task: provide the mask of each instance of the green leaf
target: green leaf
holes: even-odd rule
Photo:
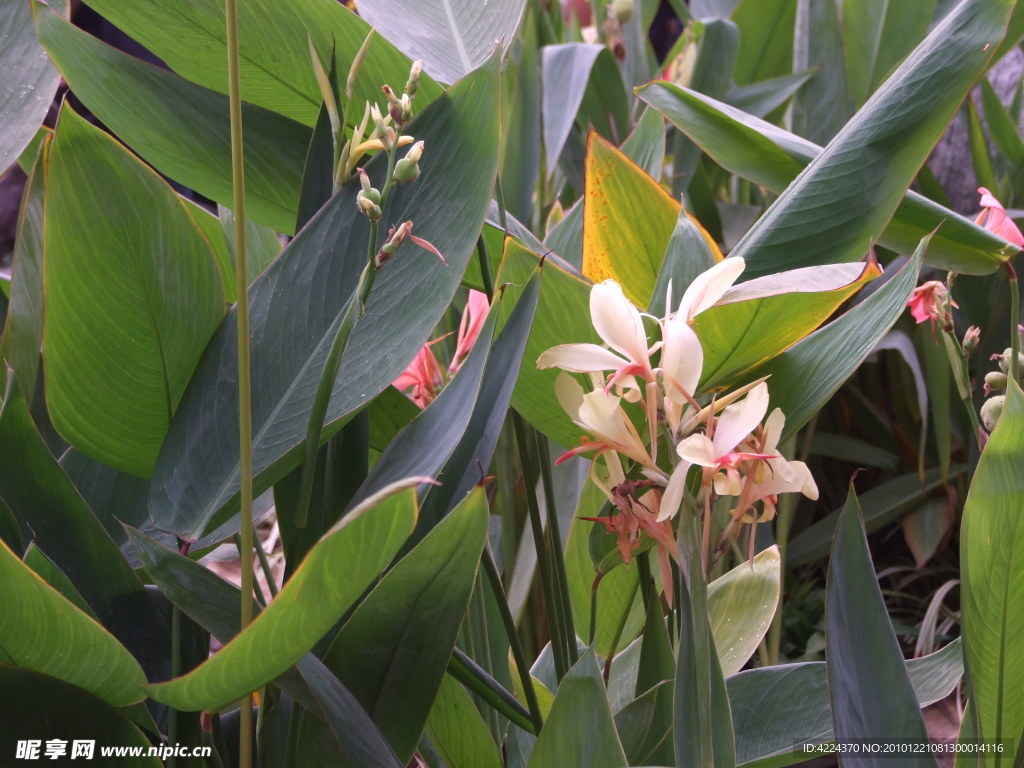
[[[872,563],[857,497],[851,484],[845,508],[841,514],[831,555],[826,586],[826,614],[825,619],[828,683],[835,734],[839,740],[877,739],[882,741],[909,740],[924,744],[928,737],[898,641],[894,633]],[[934,756],[922,754],[900,756],[901,765],[936,767]],[[851,755],[844,756],[844,766],[876,766],[879,762],[877,755]]]
[[[550,713],[538,738],[527,768],[562,768],[566,766],[587,766],[591,768],[625,768],[627,762],[617,735],[608,704],[608,700],[595,653],[591,649],[569,671],[561,681]]]
[[[56,591],[24,563],[4,544],[0,541],[0,576],[5,586],[0,602],[0,647],[17,666],[46,674],[89,691],[114,706],[125,706],[144,699],[141,688],[147,678],[138,663],[120,643],[93,619]]]
[[[117,759],[117,764],[126,768],[159,768],[162,764],[159,757],[146,755],[151,744],[132,722],[103,700],[83,689],[38,672],[0,664],[0,719],[5,725],[0,731],[0,753],[14,759],[19,742],[27,738],[58,738],[66,741],[69,756],[76,740],[90,741],[97,745],[139,749],[138,756],[126,755]],[[40,757],[44,759],[44,745],[40,744]],[[98,746],[94,752],[94,758],[99,758]]]
[[[1008,387],[1003,412],[983,452],[965,504],[961,535],[961,595],[964,648],[978,740],[1011,739],[1009,750],[1001,755],[988,755],[984,765],[1012,766],[1018,749],[1018,735],[1024,727],[1024,651],[1019,640],[1024,629],[1024,609],[1014,597],[1024,585],[1024,557],[1019,550],[1023,545],[1019,513],[1024,493],[1024,482],[1020,470],[1021,457],[1024,452],[1024,393],[1012,380]]]
[[[308,653],[290,670],[274,681],[275,685],[327,723],[334,737],[338,756],[348,760],[344,765],[362,768],[400,768],[401,764],[368,716],[352,695],[314,655]],[[221,642],[227,642],[238,634],[241,616],[239,589],[223,580],[204,566],[160,545],[126,525],[126,532],[135,547],[148,575],[170,601]]]
[[[680,297],[686,289],[700,274],[713,267],[715,263],[715,253],[710,246],[709,238],[684,209],[680,209],[676,224],[664,253],[648,308],[651,315],[662,318],[675,308],[664,306],[668,295],[668,288],[671,283],[674,296]]]
[[[415,234],[431,242],[445,255],[448,266],[409,243],[379,271],[362,319],[356,325],[341,362],[321,439],[326,441],[341,428],[347,418],[390,384],[413,358],[450,303],[481,228],[491,194],[497,163],[497,61],[459,82],[414,120],[409,129],[429,147],[420,162],[422,174],[417,183],[395,187],[384,213],[385,222],[415,221]],[[343,309],[364,266],[369,224],[357,211],[354,201],[358,186],[349,185],[333,198],[250,288],[254,456],[257,487],[261,492],[289,472],[301,457],[314,391]],[[237,509],[237,389],[234,379],[236,350],[234,313],[230,313],[212,339],[176,415],[156,469],[151,500],[153,518],[162,527],[190,540]],[[372,179],[382,178],[386,157],[377,157],[366,167]]]
[[[107,135],[65,107],[61,115],[50,162],[45,223],[45,312],[46,398],[53,425],[69,443],[105,463],[137,476],[150,475],[172,416],[204,348],[224,313],[220,281],[211,249],[173,190],[145,165]],[[89,261],[90,269],[81,269],[82,259]]]
[[[363,706],[404,763],[411,759],[441,682],[467,609],[487,531],[488,513],[485,492],[478,487],[385,576],[345,623],[322,659]],[[299,737],[304,741],[313,735],[304,727]]]
[[[219,203],[229,206],[232,202],[229,114],[227,97],[194,84],[163,70],[109,47],[39,5],[36,20],[40,39],[75,94],[108,128],[161,173]],[[303,161],[310,138],[309,128],[256,106],[243,104],[247,215],[283,234],[294,232]],[[189,46],[189,55],[196,55],[202,46]],[[308,51],[303,38],[302,51]]]
[[[780,194],[822,151],[817,145],[706,96],[660,81],[641,89],[638,95],[682,130],[721,167]],[[984,274],[994,271],[1015,252],[1012,246],[965,218],[914,192],[907,192],[885,230],[877,237],[880,245],[904,253],[911,253],[921,238],[939,227],[929,254],[929,263],[936,267],[967,274]],[[835,261],[832,250],[823,243],[822,260]],[[857,259],[866,251],[868,240],[865,236],[864,247],[854,254]],[[872,176],[871,189],[878,188]],[[802,245],[796,252],[805,252]]]
[[[881,234],[915,176],[978,76],[984,71],[998,42],[1002,39],[1014,0],[965,0],[944,19],[835,139],[784,192],[733,250],[732,255],[746,258],[749,278],[799,266],[857,260],[865,254],[871,242]]]
[[[502,111],[503,119],[501,164],[499,174],[505,206],[510,214],[523,221],[531,220],[534,202],[533,198],[540,170],[541,146],[541,81],[538,25],[535,12],[527,12],[524,18],[518,50],[514,48],[502,76]]]
[[[64,572],[33,542],[27,548],[23,557],[23,562],[37,574],[52,588],[80,611],[98,623],[99,620],[95,613],[78,591]]]
[[[848,85],[854,108],[858,109],[885,79],[899,61],[905,57],[927,32],[936,7],[936,0],[919,0],[910,3],[885,0],[842,0],[842,33]]]
[[[781,562],[778,547],[773,546],[757,554],[751,563],[743,562],[708,585],[708,615],[723,674],[726,678],[740,671],[756,650],[767,631],[775,614],[779,601],[781,578]]]
[[[503,768],[499,751],[471,697],[459,683],[449,676],[445,676],[432,706],[426,726],[426,733],[435,749],[439,752],[450,768]]]
[[[798,0],[794,31],[794,51],[793,66],[796,71],[817,70],[809,82],[796,93],[792,105],[792,128],[795,133],[821,145],[828,143],[840,130],[853,111],[847,91],[838,5],[834,2],[821,2],[817,0]]]
[[[636,698],[615,715],[615,727],[630,765],[666,764],[674,761],[671,738],[673,725],[671,716],[672,698],[672,682],[664,682]]]
[[[976,107],[973,100],[968,100],[966,113],[970,152],[972,164],[976,180],[980,185],[991,189],[997,187],[997,181],[993,167],[987,139]]]
[[[848,298],[867,282],[882,273],[873,258],[864,264],[832,265],[800,269],[752,280],[731,288],[718,303],[696,317],[693,324],[704,352],[701,388],[709,388],[735,379],[738,374],[772,358],[806,336],[823,322]]]
[[[982,106],[988,128],[993,141],[1001,154],[1014,165],[1018,166],[1024,163],[1024,141],[1021,137],[1012,116],[1002,103],[987,77],[982,79],[980,85],[982,101]]]
[[[760,118],[764,118],[784,104],[818,73],[812,71],[805,71],[764,80],[734,89],[727,94],[725,101],[732,106]]]
[[[43,321],[43,223],[44,183],[50,143],[49,139],[45,139],[26,183],[19,214],[13,254],[11,291],[0,341],[0,380],[7,380],[7,365],[14,371],[16,384],[30,407],[35,393],[42,341]]]
[[[238,13],[242,99],[313,127],[322,100],[312,68],[307,40],[311,40],[322,61],[328,61],[333,49],[337,55],[337,68],[344,79],[356,54],[370,30],[370,24],[339,3],[328,0],[293,0],[285,4],[269,0],[247,0]],[[216,0],[129,0],[94,0],[89,4],[124,32],[153,52],[178,74],[206,88],[227,94],[227,62],[224,5]],[[363,61],[352,98],[361,119],[363,102],[383,102],[379,86],[388,82],[398,93],[409,75],[410,61],[379,35],[371,42]],[[419,109],[442,92],[428,76],[422,76],[416,105]],[[251,129],[246,118],[246,133]]]
[[[727,683],[736,730],[737,764],[751,768],[773,768],[803,763],[808,757],[801,745],[829,743],[834,739],[825,662],[809,662],[754,669],[742,672],[730,678]],[[957,686],[963,674],[962,643],[958,639],[938,651],[923,658],[908,660],[907,666],[920,708],[947,697]]]
[[[441,82],[452,83],[481,65],[490,57],[499,41],[506,50],[515,37],[526,4],[524,0],[492,0],[487,7],[472,0],[422,0],[416,7],[415,22],[410,20],[407,6],[400,0],[364,0],[359,6],[359,13],[386,38],[413,59],[422,60],[425,70]]]
[[[867,532],[871,533],[919,505],[931,493],[944,485],[946,481],[940,469],[928,469],[922,478],[917,472],[909,473],[879,484],[859,497],[866,514],[864,520]],[[828,554],[841,510],[837,509],[801,532],[789,543],[786,553],[787,567],[796,567],[819,560]],[[966,465],[951,468],[949,475],[950,480],[966,470]]]
[[[354,602],[390,562],[415,525],[415,492],[411,488],[390,496],[391,488],[370,499],[343,519],[316,544],[275,599],[255,620],[209,660],[188,674],[168,682],[149,686],[147,690],[151,697],[176,709],[191,711],[226,706],[277,677],[302,658]],[[334,571],[338,562],[346,563],[345,579],[339,580]]]
[[[4,41],[0,51],[0,71],[4,72],[3,83],[0,87],[0,122],[5,127],[0,134],[0,176],[13,164],[23,150],[32,142],[52,103],[60,78],[39,42],[33,24],[33,6],[27,1],[19,1],[8,4],[0,21],[0,40]],[[67,14],[67,4],[62,2],[63,12]]]
[[[651,599],[648,606],[647,617],[642,637],[636,684],[637,699],[616,715],[616,725],[623,742],[625,751],[631,763],[655,763],[667,765],[674,762],[674,746],[672,736],[673,720],[675,660],[661,607],[660,600]],[[640,738],[628,739],[619,716],[624,714],[635,704],[651,711],[646,717],[648,725],[640,730]],[[646,698],[646,703],[639,701]]]
[[[542,49],[542,125],[546,167],[549,177],[553,174],[581,107],[588,113],[582,122],[585,128],[588,117],[599,133],[607,139],[626,136],[628,107],[620,72],[609,49],[602,45],[578,43],[566,43],[546,46]],[[588,101],[599,109],[586,109]]]
[[[24,400],[15,389],[9,392],[0,412],[0,474],[0,498],[17,520],[24,539],[35,542],[69,578],[106,627],[135,657],[150,674],[163,673],[167,663],[166,644],[169,640],[167,623],[112,540],[56,461],[36,429]]]
[[[739,28],[741,41],[733,73],[734,80],[740,86],[792,73],[794,24],[796,14],[797,0],[741,0],[731,14],[731,19]]]
[[[927,240],[921,243],[914,256],[901,270],[870,296],[838,319],[805,338],[779,356],[748,374],[751,380],[770,375],[771,406],[781,408],[786,417],[784,435],[794,435],[831,397],[847,378],[852,374],[899,317],[917,281]]]

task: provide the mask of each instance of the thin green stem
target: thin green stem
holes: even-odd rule
[[[495,561],[488,545],[485,545],[482,560],[483,569],[494,593],[502,620],[510,645],[510,649],[520,677],[535,732],[539,732],[543,722],[543,718],[530,675],[530,669],[517,632],[514,619],[508,606],[507,599]]]
[[[487,255],[486,246],[482,233],[478,239],[476,248],[484,291],[488,298],[489,302],[492,302],[494,297],[494,287]]]
[[[235,231],[235,270],[236,274],[239,413],[239,454],[241,542],[249,548],[253,539],[252,504],[252,460],[251,383],[249,333],[244,167],[238,29],[238,0],[225,0],[226,38],[227,45],[234,223]],[[252,699],[251,693],[240,702],[239,768],[253,768],[252,740],[253,732]],[[241,630],[245,628],[253,619],[253,568],[251,556],[241,558]]]
[[[267,555],[261,543],[256,543],[255,549],[257,553],[262,570],[270,592],[272,599],[277,596],[278,590]]]
[[[524,423],[518,413],[512,411],[513,428],[518,447],[524,479],[524,488],[540,573],[541,581],[556,672],[556,676],[559,682],[569,669],[566,653],[566,641],[562,634],[562,623],[558,616],[557,607],[558,595],[553,581],[550,557],[536,493],[535,480],[530,469],[531,463],[528,448],[528,434]]]
[[[447,668],[448,673],[475,693],[489,705],[520,727],[530,733],[537,734],[529,713],[516,698],[458,647],[455,647]]]
[[[181,613],[177,605],[172,605],[171,620],[171,679],[179,677],[182,671],[181,652]],[[178,711],[172,707],[168,713],[167,743],[172,746],[178,743]],[[176,768],[177,763],[176,758],[173,754],[168,756],[167,763],[168,768]]]

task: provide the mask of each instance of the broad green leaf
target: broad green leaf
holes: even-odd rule
[[[1003,105],[998,95],[987,77],[981,80],[980,86],[982,101],[982,106],[988,128],[993,141],[1001,154],[1014,165],[1019,166],[1024,162],[1024,142],[1010,113]]]
[[[1024,728],[1024,651],[1019,640],[1024,630],[1024,608],[1015,597],[1024,584],[1024,563],[1019,512],[1024,494],[1024,479],[1020,473],[1021,457],[1024,452],[1024,392],[1012,381],[1008,388],[1003,412],[983,452],[965,504],[961,535],[961,591],[965,661],[968,669],[978,740],[1009,739],[1011,748],[1001,755],[987,755],[983,765],[1008,766],[1013,764],[1018,748],[1018,736]]]
[[[47,137],[28,177],[22,199],[12,260],[13,277],[0,345],[0,380],[6,380],[8,366],[14,371],[16,384],[30,407],[35,393],[42,341],[43,321],[43,224],[44,182],[49,151],[50,141]]]
[[[273,230],[248,218],[246,224],[247,283],[251,284],[281,252],[283,246],[278,236]],[[233,212],[228,208],[218,205],[219,219],[230,256],[232,267],[229,277],[234,278],[234,268],[236,249]]]
[[[969,99],[967,103],[966,116],[969,141],[970,155],[976,181],[981,185],[990,189],[997,188],[997,181],[993,167],[987,139],[981,119],[973,100]]]
[[[323,656],[323,661],[364,707],[403,762],[411,759],[441,683],[468,605],[488,527],[488,513],[485,492],[479,487],[412,550],[394,566],[352,614]],[[313,736],[312,729],[303,728],[299,736],[303,741]]]
[[[822,151],[819,146],[706,96],[666,83],[658,82],[641,89],[638,95],[682,130],[721,167],[780,194]],[[880,245],[904,253],[911,253],[920,239],[937,228],[928,263],[939,268],[967,274],[984,274],[994,271],[1015,252],[1014,247],[954,212],[914,192],[907,192],[885,230],[877,235]],[[838,261],[827,242],[821,255],[823,260]],[[859,259],[867,249],[867,237],[863,246],[854,257]],[[869,187],[877,188],[873,176]],[[834,195],[830,191],[825,199],[832,200]],[[794,252],[805,253],[803,246]]]
[[[784,105],[791,97],[802,89],[817,73],[813,71],[803,71],[793,74],[780,76],[760,81],[734,89],[726,95],[725,101],[732,106],[760,118],[764,118],[775,110]]]
[[[308,654],[273,683],[300,704],[326,722],[331,729],[339,756],[344,756],[354,768],[399,768],[401,764],[368,716],[352,695],[314,655]],[[229,641],[238,633],[241,619],[240,591],[200,564],[160,545],[126,525],[126,532],[135,547],[148,575],[170,601],[212,635],[223,642]]]
[[[219,203],[230,206],[232,199],[228,98],[109,47],[42,7],[37,6],[36,23],[40,39],[74,93],[111,131],[161,173]],[[294,232],[303,160],[311,136],[308,127],[253,105],[243,104],[247,215],[283,234]],[[189,55],[195,55],[201,46],[188,46]]]
[[[587,116],[597,131],[607,139],[626,136],[628,107],[621,76],[609,49],[602,45],[578,43],[567,43],[545,46],[542,50],[542,117],[545,158],[548,176],[553,174],[581,107],[601,107],[587,110]]]
[[[607,696],[595,654],[591,649],[577,662],[561,681],[550,713],[538,738],[527,768],[561,768],[565,766],[587,766],[591,768],[625,768],[627,762],[617,735],[609,708]]]
[[[842,40],[849,91],[855,109],[860,108],[879,84],[883,82],[895,66],[927,32],[936,6],[936,0],[916,0],[910,3],[885,0],[842,0]]]
[[[100,760],[99,746],[115,746],[140,750],[137,756],[127,755],[117,758],[116,764],[125,768],[159,768],[163,765],[158,757],[147,755],[151,743],[132,722],[102,699],[83,689],[45,674],[0,663],[0,719],[5,725],[0,731],[0,753],[11,759],[16,755],[19,742],[27,738],[66,740],[67,754],[71,755],[74,742],[81,740],[93,742],[96,747],[93,759]],[[44,757],[45,744],[40,744],[40,762],[52,762]],[[84,758],[65,764],[88,763]]]
[[[681,297],[687,288],[699,275],[714,266],[716,259],[716,253],[710,246],[710,240],[685,210],[681,209],[674,229],[667,245],[648,308],[649,313],[656,317],[663,317],[675,308],[666,306],[670,283],[675,297]]]
[[[734,379],[739,373],[774,357],[791,345],[805,337],[822,323],[847,299],[866,283],[882,273],[873,258],[862,264],[832,265],[799,269],[746,282],[730,289],[717,304],[696,316],[693,325],[704,351],[701,388],[711,387]]]
[[[866,530],[870,533],[878,529],[919,505],[934,491],[942,487],[946,482],[940,469],[928,469],[922,478],[916,471],[879,484],[860,496]],[[786,556],[787,567],[796,567],[824,558],[829,552],[841,509],[837,509],[802,531],[787,545]],[[966,471],[966,466],[961,465],[950,469],[949,480]]]
[[[477,342],[458,372],[431,403],[389,442],[366,479],[354,495],[351,504],[356,504],[394,481],[411,476],[434,476],[440,471],[465,432],[478,398],[498,314],[496,309],[490,312],[480,331]]]
[[[66,574],[33,542],[26,550],[22,559],[24,563],[60,595],[75,606],[82,613],[91,618],[98,623],[99,619]]]
[[[106,627],[133,655],[150,675],[165,674],[169,638],[167,622],[112,540],[56,461],[37,430],[25,402],[15,389],[9,392],[0,412],[0,467],[0,499],[17,520],[24,539],[35,542],[69,578]]]
[[[735,768],[736,758],[733,718],[709,617],[709,596],[702,565],[701,538],[696,516],[684,514],[679,517],[678,543],[684,572],[679,580],[676,597],[680,615],[676,670],[674,682],[674,724],[673,735],[677,768],[685,768],[696,765],[712,768]]]
[[[835,734],[839,740],[877,739],[883,741],[904,739],[925,743],[928,737],[911,681],[874,571],[858,500],[851,484],[845,508],[841,514],[831,555],[827,577],[825,622],[828,683]],[[899,757],[902,766],[937,766],[934,756],[923,753]],[[844,766],[877,766],[877,755],[849,754],[844,757]]]
[[[825,662],[808,662],[747,670],[730,678],[727,683],[736,730],[737,764],[751,768],[775,768],[804,762],[809,758],[802,748],[803,744],[822,744],[834,741],[826,666]],[[918,704],[922,708],[946,697],[956,688],[963,674],[962,643],[958,639],[927,657],[908,660],[907,666]]]
[[[913,258],[873,294],[836,320],[803,339],[779,356],[749,374],[750,380],[770,375],[771,406],[781,408],[786,417],[784,435],[795,434],[831,397],[889,330],[902,312],[913,289],[916,285],[927,240],[919,246]]]
[[[13,164],[21,153],[33,140],[51,105],[60,77],[37,39],[32,17],[33,5],[27,0],[13,0],[5,5],[5,11],[0,18],[0,69],[4,74],[0,90],[0,122],[4,127],[0,135],[0,176]],[[54,5],[67,13],[66,1]]]
[[[615,727],[630,765],[668,764],[674,761],[673,745],[671,740],[673,724],[671,715],[672,701],[672,682],[663,682],[635,699],[615,714]]]
[[[955,510],[948,499],[931,499],[902,517],[901,522],[905,541],[913,554],[917,568],[922,569],[947,540],[955,522]]]
[[[492,54],[497,42],[507,49],[515,37],[526,4],[524,0],[492,0],[487,5],[472,0],[423,0],[417,4],[414,21],[410,17],[408,7],[400,0],[363,0],[358,7],[359,13],[388,40],[413,59],[423,60],[424,69],[440,82],[452,83],[484,63]]]
[[[311,40],[322,61],[328,61],[334,50],[343,82],[356,54],[371,28],[369,23],[333,0],[291,0],[287,4],[268,0],[247,0],[239,9],[240,68],[243,99],[313,127],[322,100],[311,63],[307,40]],[[205,87],[227,94],[227,56],[225,40],[224,4],[213,0],[94,0],[89,4],[132,38],[143,44],[178,74]],[[363,61],[352,97],[360,119],[365,101],[383,101],[379,89],[386,82],[399,93],[409,73],[410,61],[379,35],[371,43]],[[427,76],[422,76],[416,106],[420,107],[440,94],[440,88]]]
[[[792,128],[795,133],[817,144],[826,144],[837,134],[853,111],[847,92],[838,3],[819,0],[797,0],[793,47],[793,67],[795,71],[816,70],[810,81],[796,93],[792,105]]]
[[[502,760],[499,751],[471,697],[459,683],[449,676],[445,676],[432,706],[426,726],[426,732],[433,746],[441,755],[450,768],[502,768]]]
[[[666,147],[664,120],[658,112],[650,108],[645,108],[629,136],[623,142],[619,149],[648,175],[655,179],[660,178],[663,170]]]
[[[794,181],[734,249],[731,255],[746,258],[749,278],[799,266],[857,260],[866,253],[872,240],[877,239],[898,207],[901,199],[978,76],[984,71],[1004,32],[1014,0],[965,0],[937,26],[819,156]]]
[[[779,602],[781,575],[781,561],[778,547],[773,546],[757,554],[751,563],[742,563],[708,585],[708,612],[716,647],[724,676],[728,677],[740,671],[756,650],[769,627]]]
[[[592,133],[588,142],[585,181],[583,239],[583,273],[594,282],[612,278],[621,284],[627,297],[639,306],[647,306],[656,282],[659,269],[679,215],[680,205],[669,196],[656,181],[645,173],[623,153],[597,135]],[[721,254],[709,236],[705,233],[709,246],[719,259]]]
[[[740,0],[692,0],[690,10],[694,18],[699,19],[712,18],[716,17],[725,18],[731,14],[739,1]]]
[[[616,726],[623,741],[624,749],[631,763],[655,763],[668,765],[674,762],[674,746],[672,737],[673,721],[675,662],[672,646],[667,631],[660,600],[650,599],[641,644],[636,683],[636,700],[616,714]],[[629,739],[624,731],[621,716],[626,714],[635,704],[650,713],[645,716],[647,727],[638,728],[640,738]]]
[[[462,80],[417,117],[409,130],[428,146],[420,163],[422,174],[416,183],[394,188],[383,216],[386,222],[414,221],[416,234],[434,244],[447,259],[447,266],[410,242],[379,271],[362,318],[356,325],[342,359],[321,438],[324,442],[339,430],[347,418],[390,384],[416,354],[451,301],[483,223],[495,176],[497,156],[497,61]],[[344,307],[364,266],[369,224],[355,209],[356,186],[348,185],[322,209],[250,288],[253,388],[254,466],[258,476],[256,486],[261,492],[288,473],[301,457],[314,391]],[[155,473],[151,503],[154,520],[162,527],[190,539],[237,508],[237,396],[235,380],[235,320],[232,312],[214,336],[176,414]],[[377,157],[366,166],[371,178],[381,184],[386,157]]]
[[[50,586],[24,563],[4,544],[0,541],[0,576],[5,586],[0,601],[0,647],[17,666],[46,674],[89,691],[114,706],[124,706],[144,699],[141,687],[146,681],[146,676],[138,663],[120,643],[92,618]]]
[[[592,628],[591,607],[592,590],[597,573],[591,557],[589,543],[595,523],[580,519],[584,516],[597,517],[606,499],[594,483],[585,483],[566,541],[564,558],[568,588],[576,632],[586,641],[593,633],[595,650],[603,657],[611,653],[616,642],[618,647],[625,646],[643,626],[643,611],[632,608],[638,597],[638,571],[635,565],[613,568],[602,577],[598,586],[597,626]]]
[[[146,687],[151,697],[177,709],[188,711],[226,706],[277,677],[302,658],[354,602],[390,562],[415,525],[416,510],[414,489],[406,489],[395,495],[386,490],[346,516],[317,543],[278,595],[256,619],[209,660],[188,674],[167,682]],[[345,579],[338,579],[335,571],[337,563],[346,563]]]
[[[520,291],[517,286],[504,286],[497,301],[499,315],[507,315],[507,319],[488,356],[478,395],[466,428],[437,476],[440,486],[429,486],[421,500],[420,521],[414,540],[432,528],[481,481],[481,468],[490,466],[508,411],[516,380],[512,373],[524,363],[524,353],[537,306],[540,284],[543,280],[543,270],[539,268]],[[517,242],[508,237],[505,248],[520,248]]]
[[[78,449],[118,469],[144,477],[150,475],[172,416],[206,344],[223,315],[223,295],[213,252],[175,193],[162,179],[105,133],[66,108],[62,112],[50,160],[45,223],[45,313],[46,399],[53,423],[62,436]]]
[[[517,46],[513,48],[502,76],[502,114],[503,118],[501,163],[499,173],[504,204],[508,212],[522,221],[529,221],[532,215],[536,185],[540,172],[541,150],[541,83],[538,23],[536,12],[527,11],[522,24],[522,31]]]
[[[732,21],[738,26],[740,33],[740,45],[732,77],[738,85],[743,86],[755,82],[789,74],[793,71],[793,42],[797,0],[741,0],[731,14]]]

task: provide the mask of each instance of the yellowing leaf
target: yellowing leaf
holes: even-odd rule
[[[582,273],[595,282],[611,278],[621,284],[627,297],[638,306],[648,306],[664,254],[678,217],[681,206],[654,180],[624,154],[593,131],[588,141],[585,175]],[[701,228],[717,261],[722,259],[722,254],[708,233]],[[701,225],[691,216],[695,224]]]

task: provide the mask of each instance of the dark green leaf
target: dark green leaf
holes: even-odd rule
[[[871,559],[858,500],[851,484],[846,504],[840,518],[830,560],[826,589],[826,614],[825,621],[828,682],[835,735],[840,740],[877,739],[883,741],[909,740],[924,744],[928,737],[911,681],[880,590]],[[885,758],[868,754],[849,754],[844,757],[844,766],[881,766]],[[935,757],[923,753],[901,755],[901,765],[936,767]]]
[[[821,145],[827,144],[839,131],[853,111],[847,91],[838,4],[827,0],[798,0],[794,31],[794,52],[793,65],[795,71],[816,70],[810,81],[796,93],[792,106],[792,128],[795,133]]]

